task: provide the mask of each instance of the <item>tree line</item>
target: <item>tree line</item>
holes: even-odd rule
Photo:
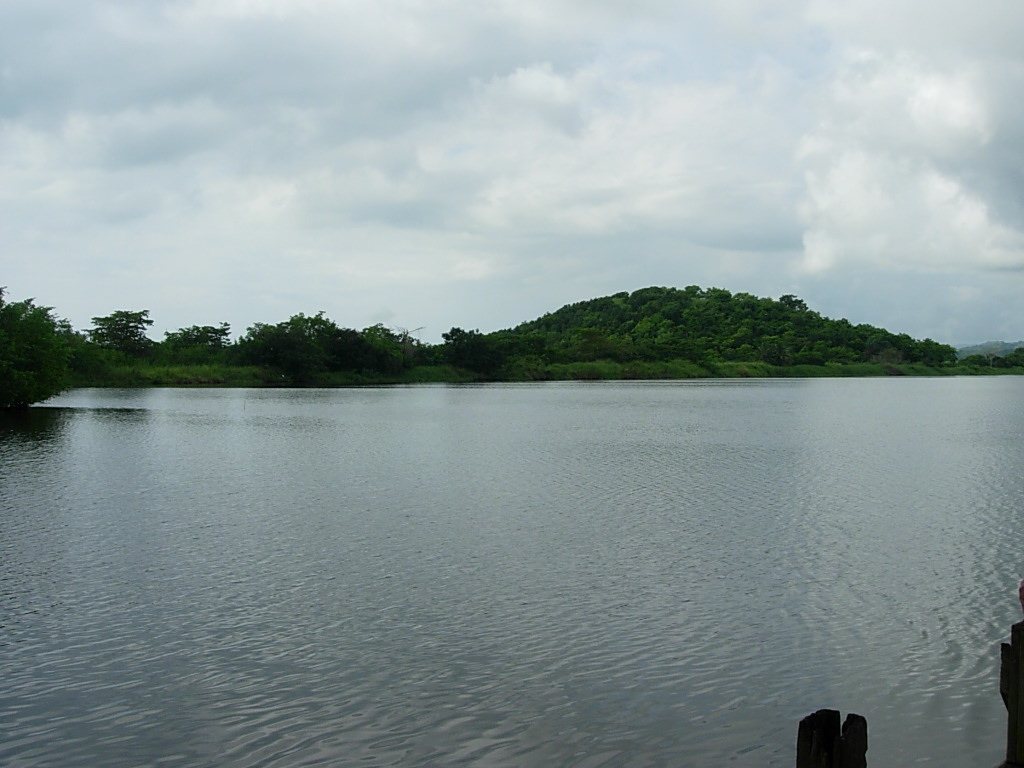
[[[1024,347],[996,362],[992,357],[958,362],[956,348],[927,339],[920,340],[868,325],[823,317],[792,294],[773,299],[690,285],[684,289],[653,287],[575,303],[513,328],[487,333],[455,327],[442,334],[442,344],[423,343],[410,331],[377,324],[360,330],[340,326],[323,313],[294,315],[277,324],[255,323],[233,341],[228,323],[180,328],[156,342],[148,334],[153,323],[148,310],[123,310],[92,318],[92,327],[79,331],[34,301],[8,302],[0,288],[0,407],[18,407],[43,400],[68,387],[119,384],[226,384],[307,386],[410,381],[537,380],[560,378],[655,378],[727,375],[813,375],[812,368],[855,373],[907,372],[906,366],[961,372],[967,368],[1024,368]]]
[[[1008,354],[1000,355],[992,353],[984,354],[973,354],[965,356],[959,361],[961,365],[997,369],[1003,369],[1024,368],[1024,347],[1018,347]]]
[[[122,310],[106,316],[92,318],[93,326],[77,336],[72,350],[71,367],[83,380],[95,378],[105,370],[125,365],[158,367],[187,366],[255,367],[264,370],[266,384],[283,382],[299,386],[319,383],[325,373],[355,372],[383,375],[396,374],[421,362],[429,348],[406,331],[395,331],[379,323],[359,331],[340,326],[320,312],[313,315],[297,314],[278,324],[255,323],[240,337],[232,342],[230,324],[192,326],[165,333],[162,341],[154,341],[146,334],[153,323],[148,310],[132,311]]]

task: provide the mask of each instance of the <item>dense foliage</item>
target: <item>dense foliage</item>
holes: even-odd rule
[[[4,299],[4,289],[0,288],[0,409],[20,408],[49,398],[66,388],[69,382],[70,337],[72,332],[67,323],[54,317],[51,308],[36,306],[31,299],[10,303]]]
[[[558,360],[655,360],[678,359],[700,363],[722,361],[761,362],[776,366],[841,364],[859,362],[908,363],[941,366],[956,362],[956,348],[927,339],[920,341],[868,325],[855,325],[846,320],[825,319],[795,296],[788,295],[776,300],[716,288],[704,289],[692,285],[684,289],[654,287],[573,304],[517,327],[512,333],[519,337],[538,337],[549,355]]]
[[[973,354],[963,357],[960,361],[961,365],[997,369],[1024,368],[1024,347],[1018,347],[1006,355],[988,354]]]
[[[971,357],[980,356],[987,359],[1000,358],[1007,358],[1024,348],[1024,339],[1015,342],[991,341],[958,348],[958,355],[961,360]]]
[[[776,300],[692,285],[683,289],[653,287],[575,303],[514,328],[488,333],[455,327],[444,333],[441,345],[423,344],[409,331],[377,325],[359,330],[340,326],[320,312],[313,315],[297,314],[277,324],[256,323],[233,342],[228,324],[193,326],[165,333],[163,341],[150,340],[146,332],[153,323],[147,310],[119,311],[93,319],[93,327],[81,334],[30,302],[4,305],[0,291],[0,342],[1,406],[43,400],[66,385],[69,368],[72,384],[97,386],[184,385],[330,385],[423,381],[530,380],[597,378],[685,378],[719,376],[789,376],[1023,372],[1024,347],[1002,356],[977,354],[958,362],[956,349],[929,339],[919,340],[869,325],[823,317],[791,294]]]
[[[312,383],[325,374],[341,372],[394,375],[413,365],[419,352],[419,344],[406,332],[395,332],[380,324],[365,329],[361,332],[338,326],[321,312],[313,316],[295,315],[287,321],[273,325],[257,323],[238,341],[236,358],[240,363],[273,369],[291,383]]]
[[[135,311],[120,310],[108,316],[91,318],[95,326],[87,331],[89,339],[100,347],[134,357],[142,357],[152,349],[154,342],[146,336],[147,329],[154,323],[149,317],[149,310]]]

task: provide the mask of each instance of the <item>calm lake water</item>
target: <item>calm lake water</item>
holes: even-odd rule
[[[798,719],[821,707],[858,712],[869,719],[869,765],[995,766],[1004,754],[1006,717],[998,692],[998,646],[1021,615],[1014,591],[1024,559],[1024,377],[403,387],[337,390],[77,390],[0,429],[0,764],[11,767],[242,766],[793,766]]]

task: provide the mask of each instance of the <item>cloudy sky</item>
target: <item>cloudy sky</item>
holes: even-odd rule
[[[435,342],[452,326],[490,331],[513,326],[572,302],[652,285],[717,287],[763,296],[798,295],[820,313],[956,344],[1024,337],[1024,4],[1019,0],[379,0],[14,0],[0,3],[0,281],[11,299],[34,297],[80,328],[117,309],[150,309],[155,340],[182,326],[229,322],[236,336],[252,324],[323,311],[340,325],[359,329],[380,322]]]

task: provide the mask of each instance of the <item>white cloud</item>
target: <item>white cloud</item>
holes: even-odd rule
[[[593,235],[653,228],[676,231],[685,239],[687,227],[700,239],[731,238],[765,225],[761,205],[783,216],[775,205],[781,196],[793,200],[795,189],[779,176],[779,159],[788,155],[790,137],[773,112],[785,95],[775,77],[754,78],[748,83],[674,83],[644,78],[633,63],[614,71],[589,67],[561,74],[545,63],[478,84],[470,100],[415,135],[422,169],[433,176],[477,177],[480,188],[468,207],[469,225],[477,230],[535,230],[553,233]],[[760,200],[756,190],[769,190]],[[728,217],[727,228],[717,222]]]
[[[993,140],[1007,128],[999,121],[984,65],[959,62],[947,64],[907,53],[885,54],[874,51],[859,51],[850,56],[827,87],[818,124],[802,140],[797,155],[805,170],[807,190],[801,209],[806,228],[803,267],[819,272],[843,264],[861,264],[865,267],[926,270],[976,266],[984,268],[1024,268],[1024,220],[1000,217],[990,204],[992,190],[975,182],[978,167],[993,163]]]
[[[501,0],[494,2],[399,0],[38,0],[0,5],[0,252],[11,295],[31,292],[77,322],[125,306],[147,306],[167,328],[227,319],[236,327],[320,308],[355,327],[385,316],[439,333],[454,324],[493,329],[571,301],[651,284],[707,284],[771,295],[810,290],[831,303],[828,280],[848,288],[851,270],[893,281],[939,269],[965,287],[982,284],[987,270],[1019,267],[1024,216],[1024,56],[1019,52],[1024,5],[995,0],[966,5],[959,0],[857,0],[843,4],[814,0]]]
[[[1024,5],[1014,0],[977,0],[967,3],[962,0],[856,0],[852,2],[838,3],[831,0],[810,0],[807,4],[806,18],[811,23],[822,27],[837,47],[856,46],[889,53],[912,51],[937,60],[963,59],[974,60],[1020,59],[1020,32],[1024,27]]]

